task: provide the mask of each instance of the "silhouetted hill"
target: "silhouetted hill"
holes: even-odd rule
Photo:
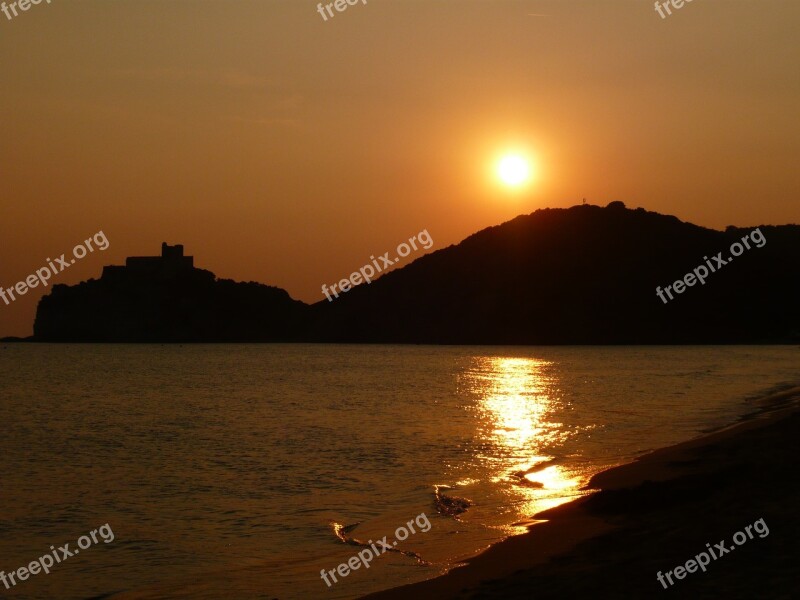
[[[588,205],[562,209],[545,209],[478,232],[458,244],[424,256],[404,268],[391,272],[368,286],[358,286],[334,302],[314,304],[316,329],[325,341],[475,344],[625,344],[769,342],[800,339],[800,321],[797,308],[800,295],[800,226],[760,226],[767,243],[761,248],[754,247],[708,276],[705,285],[696,284],[665,304],[656,296],[656,286],[668,286],[721,251],[727,259],[730,246],[752,230],[729,227],[724,233],[685,223],[672,216],[625,208],[620,202],[604,208]]]
[[[358,286],[332,302],[325,300],[311,306],[291,299],[286,291],[258,284],[216,280],[210,272],[194,268],[190,257],[182,257],[182,247],[166,247],[164,258],[131,258],[127,267],[107,267],[102,278],[70,287],[59,285],[39,303],[34,336],[39,341],[305,341],[468,344],[747,343],[800,341],[800,320],[797,309],[800,290],[800,226],[759,226],[766,243],[756,248],[760,238],[749,241],[751,248],[707,276],[705,285],[695,284],[665,304],[656,294],[656,287],[666,288],[717,254],[728,260],[731,244],[751,233],[751,228],[714,231],[641,209],[628,210],[619,202],[606,207],[578,206],[567,209],[545,209],[478,232],[457,245],[433,252],[367,285]]]

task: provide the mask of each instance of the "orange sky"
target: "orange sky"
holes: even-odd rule
[[[7,288],[101,229],[111,248],[91,254],[54,280],[70,284],[99,275],[104,264],[121,264],[128,255],[158,254],[161,241],[184,244],[198,264],[224,277],[275,284],[308,303],[323,299],[320,284],[334,282],[425,228],[438,250],[480,229],[541,208],[619,200],[711,227],[800,222],[800,44],[796,34],[800,5],[795,1],[696,0],[662,20],[648,1],[541,1],[368,0],[324,22],[311,1],[54,0],[34,6],[9,22],[0,12],[0,285]],[[535,157],[540,177],[521,193],[504,190],[487,175],[492,162],[505,148],[522,145]],[[0,301],[0,335],[30,335],[40,287],[7,306]]]

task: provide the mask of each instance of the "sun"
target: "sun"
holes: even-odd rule
[[[500,159],[497,164],[497,174],[499,178],[506,186],[514,188],[520,187],[526,183],[530,178],[531,174],[531,167],[529,162],[526,158],[519,154],[507,154]]]

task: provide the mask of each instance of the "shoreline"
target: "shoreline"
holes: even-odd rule
[[[707,542],[724,539],[761,517],[769,524],[785,524],[783,534],[800,529],[792,512],[800,493],[791,476],[797,464],[791,441],[800,435],[800,387],[792,387],[755,400],[755,410],[739,418],[736,422],[679,444],[652,451],[631,462],[602,471],[591,478],[585,489],[598,491],[530,517],[546,521],[530,525],[526,533],[503,540],[440,577],[363,596],[361,600],[399,600],[405,598],[488,598],[567,597],[576,593],[597,594],[599,587],[613,597],[648,597],[665,591],[655,578],[658,571],[668,571],[695,555]],[[771,536],[743,547],[749,551],[713,564],[709,571],[680,581],[681,593],[691,592],[702,598],[718,582],[715,575],[735,582],[740,594],[750,585],[764,597],[757,570],[736,564],[747,554],[764,553],[766,548],[789,544],[782,555],[793,564],[793,536],[777,542],[777,526]],[[790,587],[794,582],[791,571],[781,570],[782,561],[777,560],[769,575]],[[614,555],[620,563],[608,561]]]

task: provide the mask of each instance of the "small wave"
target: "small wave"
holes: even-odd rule
[[[355,524],[347,525],[335,522],[331,522],[331,526],[334,533],[337,538],[344,543],[355,546],[371,548],[374,546],[377,547],[371,539],[366,542],[349,535],[348,534],[358,526],[361,522]],[[427,566],[431,564],[415,552],[411,551],[403,550],[393,547],[383,549],[384,552],[395,552],[415,559],[419,565]]]
[[[467,499],[455,496],[450,496],[442,493],[441,490],[448,490],[453,488],[443,485],[434,485],[434,497],[436,510],[441,514],[446,516],[450,516],[457,520],[459,515],[465,512],[473,503]]]
[[[513,480],[514,485],[522,487],[534,488],[539,489],[544,488],[544,484],[540,482],[531,480],[524,477],[519,477]]]
[[[526,469],[516,471],[511,473],[511,476],[516,478],[521,479],[530,474],[542,471],[561,462],[558,458],[553,457],[538,462],[532,466]]]
[[[337,538],[344,543],[358,546],[365,545],[350,537],[347,534],[358,526],[361,523],[350,524],[352,525],[346,525],[335,522],[331,522],[332,529]]]

